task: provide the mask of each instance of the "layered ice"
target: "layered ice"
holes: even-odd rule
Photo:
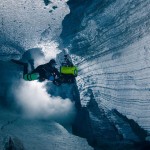
[[[96,0],[92,1],[76,1],[70,0],[68,3],[72,12],[67,16],[63,22],[63,31],[61,35],[62,38],[69,49],[75,64],[79,66],[79,75],[77,78],[77,82],[80,93],[81,102],[83,106],[87,106],[91,99],[90,96],[89,90],[92,90],[94,97],[100,108],[104,109],[106,114],[115,109],[125,116],[129,119],[132,119],[136,122],[150,134],[150,102],[149,98],[150,94],[149,90],[150,86],[149,81],[149,75],[150,71],[149,69],[150,61],[149,57],[150,51],[150,35],[149,37],[150,29],[149,27],[150,23],[150,13],[149,9],[150,3],[148,0],[144,1],[128,0],[130,1],[110,1],[105,0],[101,1]],[[68,29],[67,24],[73,24],[72,28]],[[74,18],[80,16],[78,20]]]

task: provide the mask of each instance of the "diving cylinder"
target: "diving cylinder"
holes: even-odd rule
[[[39,73],[31,73],[33,74],[27,73],[29,74],[26,74],[23,76],[24,80],[29,81],[38,80],[39,78]]]
[[[60,69],[60,73],[65,74],[77,76],[78,74],[78,70],[76,66],[71,67],[65,66],[61,66]]]

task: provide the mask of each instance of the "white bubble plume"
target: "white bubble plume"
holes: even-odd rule
[[[16,88],[15,89],[15,95],[17,102],[17,104],[22,108],[24,116],[31,118],[47,118],[60,122],[71,122],[75,114],[75,110],[74,103],[70,102],[72,101],[68,99],[63,99],[60,97],[54,97],[48,94],[46,90],[45,83],[40,83],[36,81],[29,82],[25,81],[21,81],[19,86]]]
[[[69,99],[63,99],[60,97],[55,97],[47,93],[46,88],[46,82],[41,83],[37,81],[27,81],[21,80],[17,86],[18,87],[14,86],[12,87],[16,90],[12,90],[14,94],[17,103],[23,112],[24,116],[31,118],[48,118],[57,121],[66,123],[67,122],[71,122],[73,119],[75,115],[75,107],[73,102]],[[36,66],[41,64],[43,63],[47,63],[50,59],[55,58],[58,53],[60,53],[60,51],[58,48],[58,43],[54,41],[50,41],[52,42],[44,43],[44,42],[38,45],[38,47],[41,47],[44,55],[44,58],[36,58],[35,63]]]

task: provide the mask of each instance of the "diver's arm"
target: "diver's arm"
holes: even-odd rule
[[[39,65],[38,67],[34,69],[31,73],[40,73],[43,67],[43,65]]]
[[[59,73],[58,69],[54,68],[55,75],[56,74],[59,78],[60,75],[60,71]]]

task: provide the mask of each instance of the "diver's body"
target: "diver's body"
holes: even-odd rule
[[[60,75],[59,71],[55,68],[55,64],[57,64],[53,61],[54,62],[49,61],[51,62],[41,65],[40,65],[31,72],[32,73],[39,73],[41,81],[43,78],[43,80],[48,79],[49,81],[49,78],[51,75],[54,76],[55,79],[57,75],[58,78]]]
[[[56,63],[54,59],[51,59],[48,63],[41,65],[40,65],[32,71],[29,74],[28,69],[28,63],[26,63],[16,60],[12,59],[11,61],[22,66],[23,66],[23,78],[26,80],[31,81],[37,79],[40,81],[44,81],[46,79],[53,81],[56,80],[54,79],[60,76],[60,75],[59,71],[55,68]],[[31,67],[33,68],[33,64]]]
[[[73,65],[72,61],[69,59],[69,55],[64,55],[64,60],[60,67],[60,73],[55,67],[56,63],[54,59],[51,59],[48,63],[41,65],[34,69],[34,64],[33,60],[29,60],[28,62],[30,63],[32,70],[31,72],[28,72],[28,63],[26,63],[16,60],[12,59],[11,61],[22,66],[23,66],[23,79],[27,81],[30,81],[37,80],[41,82],[45,80],[46,79],[52,81],[54,84],[59,86],[60,85],[64,83],[75,83],[75,77],[77,77],[77,72],[78,74],[77,67]]]

